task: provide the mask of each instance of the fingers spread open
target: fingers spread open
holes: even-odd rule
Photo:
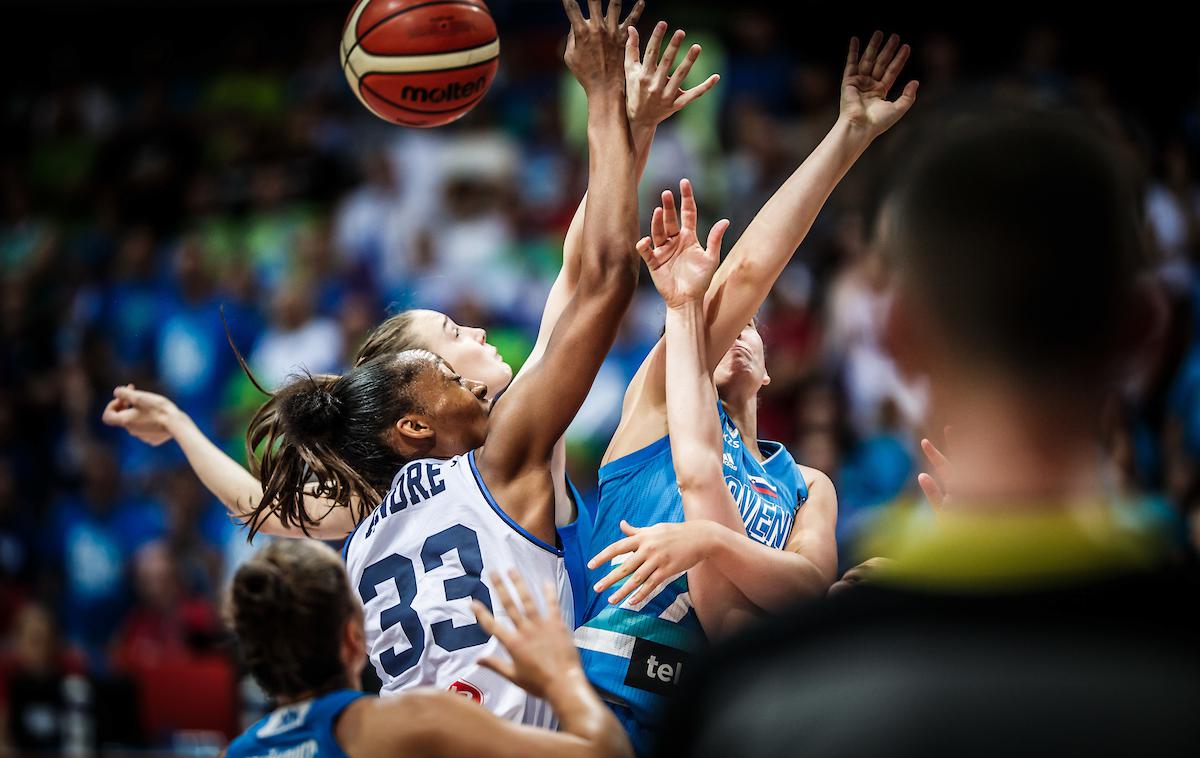
[[[653,83],[654,89],[660,89],[665,86],[672,70],[677,53],[685,37],[685,32],[678,28],[673,34],[658,64]]]
[[[636,542],[631,538],[624,538],[613,543],[594,556],[588,563],[589,569],[594,569],[610,561],[617,556],[632,551],[636,548]]]
[[[674,107],[677,111],[705,94],[709,91],[717,84],[720,79],[719,74],[711,74],[705,81],[698,85],[682,92],[678,95],[674,103]]]
[[[518,619],[523,618],[522,611],[517,602],[515,602],[509,591],[507,584],[500,573],[494,572],[491,576],[493,585],[502,607],[507,613],[510,619],[512,619],[514,624],[519,626]]]
[[[711,254],[719,256],[721,249],[723,238],[730,225],[729,219],[721,219],[713,225],[708,236],[707,251]]]
[[[655,26],[649,39],[647,45],[643,58],[643,67],[652,70],[657,64],[661,43],[667,29],[667,25],[665,21],[659,21]]]
[[[533,597],[529,587],[519,572],[515,569],[509,569],[508,576],[516,592],[522,607],[523,621],[525,617],[535,618],[539,613],[536,602]]]
[[[625,65],[627,72],[638,64],[639,58],[639,36],[635,27],[628,27],[625,54]]]
[[[859,39],[855,36],[850,40],[844,77],[851,76],[857,74],[858,59],[859,53]]]
[[[681,222],[682,228],[689,229],[693,231],[696,229],[698,213],[692,186],[689,180],[685,178],[680,181],[681,205]]]
[[[918,484],[935,510],[939,510],[943,507],[945,500],[945,496],[944,492],[938,484],[934,477],[923,472],[918,475]]]
[[[662,193],[661,197],[663,213],[663,218],[665,233],[668,237],[672,237],[678,234],[680,230],[680,225],[679,218],[677,214],[673,196],[671,192],[668,190]]]
[[[882,32],[877,30],[872,35],[867,46],[858,63],[857,74],[870,76],[880,49],[883,40],[883,36]]]
[[[605,18],[605,25],[610,31],[615,32],[618,28],[620,24],[620,15],[622,4],[622,0],[610,0]]]
[[[912,50],[908,44],[901,46],[898,52],[888,65],[883,74],[881,84],[885,93],[891,89],[907,61]]]
[[[576,0],[562,0],[563,6],[573,31],[583,27],[584,21],[581,10]]]
[[[889,36],[885,45],[876,60],[871,72],[872,78],[877,80],[882,78],[886,69],[892,61],[900,44],[899,36],[893,33]]]
[[[664,220],[664,211],[662,207],[656,207],[652,213],[651,226],[651,237],[655,246],[660,246],[666,244],[668,237],[665,229]]]
[[[681,89],[694,64],[701,52],[701,46],[698,44],[693,44],[689,49],[683,60],[671,76],[666,85],[667,92],[674,93]]]
[[[504,660],[491,656],[484,656],[477,661],[478,665],[491,670],[511,681],[516,681],[516,673],[514,665],[511,661]]]
[[[633,28],[638,22],[644,10],[645,6],[644,0],[637,0],[624,21],[622,22],[621,26],[627,28]]]
[[[642,562],[636,571],[631,574],[629,579],[615,592],[609,597],[609,604],[616,604],[621,602],[635,590],[639,588],[645,583],[647,578],[654,572],[655,567],[648,562]]]

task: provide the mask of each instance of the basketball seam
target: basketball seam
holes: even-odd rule
[[[465,65],[434,69],[426,69],[418,71],[403,71],[399,72],[389,71],[367,71],[358,77],[360,80],[372,75],[389,76],[407,76],[463,70],[472,68],[497,61],[498,55],[487,59]]]
[[[436,115],[454,112],[462,110],[468,106],[472,106],[480,100],[486,94],[486,90],[474,98],[461,104],[456,107],[442,110],[421,110],[404,106],[397,103],[387,97],[383,96],[380,92],[365,82],[365,76],[360,81],[360,87],[370,91],[376,97],[395,108],[408,112],[426,115]]]
[[[469,0],[431,0],[431,1],[409,7],[378,20],[360,35],[355,31],[355,42],[346,53],[348,61],[351,54],[360,46],[361,40],[369,35],[372,31],[388,21],[410,11],[426,7],[445,4],[458,5],[467,5],[472,7],[481,8],[480,4]],[[485,5],[481,7],[490,16],[490,12]],[[490,40],[485,44],[489,44],[494,40]]]

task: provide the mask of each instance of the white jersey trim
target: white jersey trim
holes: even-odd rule
[[[475,482],[484,498],[494,512],[511,528],[534,545],[558,557],[563,557],[563,551],[559,548],[549,544],[527,531],[509,516],[498,504],[487,487],[477,467],[474,449],[466,455]]]

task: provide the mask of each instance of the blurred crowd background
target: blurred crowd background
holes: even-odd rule
[[[220,310],[260,380],[276,386],[300,365],[318,373],[341,370],[368,330],[393,311],[413,306],[441,309],[463,324],[480,325],[515,368],[531,348],[546,294],[560,264],[563,234],[587,184],[584,99],[561,65],[562,18],[558,2],[492,2],[503,42],[500,74],[483,104],[454,126],[426,131],[395,128],[370,116],[351,95],[334,55],[346,3],[61,4],[17,6],[10,28],[41,29],[0,53],[5,81],[0,116],[0,746],[22,750],[80,750],[98,742],[203,753],[262,711],[263,699],[240,675],[220,622],[220,589],[231,568],[252,549],[170,443],[153,449],[98,422],[113,387],[127,382],[166,394],[240,461],[246,420],[262,398],[244,378],[226,341]],[[915,500],[920,436],[942,437],[925,419],[925,389],[900,377],[881,344],[879,316],[886,303],[887,265],[876,252],[887,178],[917,134],[936,133],[940,105],[995,101],[1081,108],[1103,123],[1141,168],[1150,274],[1161,283],[1172,318],[1134,378],[1099,415],[1119,491],[1150,499],[1179,523],[1179,540],[1196,542],[1200,444],[1200,277],[1200,54],[1128,27],[1124,45],[1109,45],[1071,18],[1003,21],[989,29],[881,9],[792,9],[782,16],[769,6],[650,3],[644,26],[665,17],[705,46],[693,79],[721,72],[718,89],[660,128],[641,189],[643,217],[660,190],[690,176],[698,190],[703,225],[726,214],[736,236],[835,121],[845,42],[878,26],[904,34],[915,50],[906,76],[922,80],[918,104],[907,120],[873,147],[835,193],[760,314],[772,383],[762,392],[761,436],[785,442],[799,461],[827,472],[838,487],[843,564],[852,563],[861,528],[896,501]],[[629,379],[662,328],[663,309],[645,277],[625,327],[569,437],[571,476],[588,492]]]

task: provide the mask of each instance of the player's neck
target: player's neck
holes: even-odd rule
[[[757,393],[743,399],[721,400],[725,410],[740,433],[743,445],[748,452],[761,462],[764,458],[758,446],[757,417]]]
[[[347,674],[345,680],[334,685],[319,689],[310,690],[287,696],[278,696],[274,699],[278,707],[282,707],[315,699],[339,690],[348,689],[358,689],[349,673]]]
[[[939,403],[953,429],[947,453],[953,468],[952,481],[947,483],[956,507],[984,510],[1039,510],[1065,508],[1071,503],[1109,496],[1110,471],[1098,439],[1096,413],[1078,399],[1036,402],[1004,389],[970,389]]]

